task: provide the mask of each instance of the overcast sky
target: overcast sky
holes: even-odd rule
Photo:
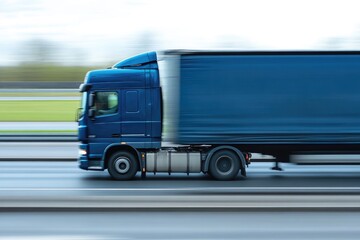
[[[360,49],[360,19],[359,14],[360,4],[359,0],[259,0],[223,0],[219,1],[185,0],[66,0],[57,1],[53,0],[0,0],[0,65],[18,64],[24,54],[22,50],[28,42],[34,39],[48,41],[58,50],[56,57],[59,62],[71,64],[80,61],[84,64],[98,64],[116,61],[140,51],[175,48],[208,49],[218,48],[235,49],[337,49]]]

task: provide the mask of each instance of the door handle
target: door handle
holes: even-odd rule
[[[120,134],[112,134],[112,137],[120,137]]]

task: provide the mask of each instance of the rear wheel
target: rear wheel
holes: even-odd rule
[[[124,151],[120,151],[111,155],[111,156],[108,163],[108,171],[112,178],[116,179],[117,180],[129,180],[133,178],[136,174],[139,169],[139,165],[138,161],[134,155],[128,152]]]
[[[218,180],[230,180],[234,179],[237,175],[239,171],[240,167],[240,160],[238,156],[234,152],[227,150],[220,150],[213,155],[210,160],[209,171],[209,175]]]

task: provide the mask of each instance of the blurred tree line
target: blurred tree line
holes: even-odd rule
[[[52,42],[40,39],[32,39],[23,45],[16,54],[19,64],[15,66],[0,66],[0,82],[25,81],[57,81],[55,82],[70,81],[79,82],[83,81],[86,72],[95,68],[100,68],[97,66],[81,66],[81,64],[74,64],[74,66],[64,65],[61,61],[64,57],[62,51]]]
[[[28,81],[35,82],[49,81],[60,82],[82,82],[87,71],[94,69],[104,68],[111,65],[105,63],[101,66],[83,66],[86,59],[86,53],[79,51],[79,49],[62,49],[58,43],[38,38],[24,42],[16,54],[17,66],[0,66],[0,82],[24,82]],[[105,53],[106,58],[113,63],[127,57],[143,52],[153,50],[159,50],[159,40],[154,32],[148,31],[140,34],[133,38],[129,38],[128,42],[117,41],[114,43],[107,42],[108,47],[102,49]],[[324,41],[320,42],[315,46],[316,50],[358,50],[360,47],[360,27],[357,33],[351,36],[335,37],[329,38]],[[232,35],[225,35],[216,41],[215,48],[225,49],[248,50],[256,50],[257,48],[249,42]],[[167,49],[166,43],[161,43],[161,49]],[[178,46],[177,48],[186,48],[186,46]],[[173,49],[175,47],[170,44]]]
[[[15,81],[19,82],[23,82],[27,81],[32,82],[50,81],[59,82],[82,82],[87,71],[95,69],[99,69],[109,67],[114,63],[124,58],[147,51],[154,50],[154,34],[151,32],[145,32],[131,40],[131,42],[122,48],[116,56],[108,52],[109,60],[116,59],[110,64],[105,63],[101,66],[83,66],[86,59],[86,53],[82,52],[78,49],[67,49],[61,48],[59,44],[51,41],[39,38],[29,40],[25,42],[20,46],[18,51],[14,54],[18,65],[14,66],[0,66],[0,82],[11,82]],[[118,49],[118,42],[116,42],[116,49]],[[117,52],[113,48],[112,53]],[[128,55],[120,56],[124,53]],[[105,47],[104,50],[109,51]]]
[[[21,81],[55,81],[60,82],[64,81],[83,82],[86,72],[95,68],[100,68],[98,67],[70,66],[33,64],[28,64],[30,65],[0,67],[0,82]]]

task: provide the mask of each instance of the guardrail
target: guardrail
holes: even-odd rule
[[[0,135],[0,142],[77,142],[77,135],[73,134],[50,134],[52,135],[46,134],[2,134],[4,135]]]

